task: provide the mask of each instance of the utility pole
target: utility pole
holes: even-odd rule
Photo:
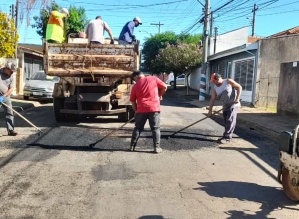
[[[10,7],[10,14],[12,19],[14,20],[14,16],[15,14],[14,11],[15,13],[14,5],[13,3]]]
[[[213,34],[213,12],[211,12],[210,15],[210,36],[214,35]]]
[[[252,36],[254,36],[255,26],[256,10],[257,12],[258,8],[256,4],[254,4],[254,9],[252,10],[253,14],[252,29]]]
[[[213,29],[215,30],[214,35],[214,53],[212,54],[216,54],[216,45],[218,32],[218,28],[216,27]]]
[[[15,15],[15,27],[17,30],[18,26],[19,12],[19,5],[20,1],[18,0],[16,0],[16,4]]]
[[[160,35],[160,26],[165,24],[161,24],[160,22],[158,23],[152,23],[149,25],[154,25],[158,26],[158,32]]]
[[[208,52],[208,38],[209,34],[208,29],[209,24],[210,6],[210,0],[205,0],[204,17],[203,37],[203,44],[202,57],[201,72],[200,87],[200,91],[199,100],[203,101],[204,99],[205,101],[206,82],[206,68]]]

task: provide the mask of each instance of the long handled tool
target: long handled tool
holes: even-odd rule
[[[207,116],[203,118],[183,128],[175,132],[169,136],[168,137],[167,139],[169,139],[178,133],[198,123],[208,118],[209,118],[211,117]],[[230,107],[234,105],[233,103],[232,105],[225,107],[224,107],[219,110],[213,112],[212,115],[214,115],[222,111],[223,110],[229,109]]]
[[[125,125],[134,120],[135,117],[132,118],[126,122],[121,126],[115,129],[114,129],[106,135],[97,141],[89,145],[90,148],[94,147],[95,145],[111,135],[112,134],[125,126]]]
[[[24,117],[19,113],[10,107],[6,104],[2,102],[2,105],[8,108],[18,115],[19,116],[29,124],[33,127],[39,131],[38,136],[39,136],[43,133],[41,129],[37,127],[27,119]]]

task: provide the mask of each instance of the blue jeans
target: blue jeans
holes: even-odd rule
[[[12,110],[8,108],[3,105],[2,105],[4,110],[6,126],[8,132],[14,130],[14,117],[13,112]],[[10,97],[4,97],[4,99],[3,103],[4,103],[11,108],[12,108],[12,103]]]
[[[144,126],[147,120],[149,121],[149,123],[152,133],[153,139],[153,143],[154,147],[160,147],[160,140],[161,136],[160,129],[160,112],[151,112],[147,113],[136,113],[135,116],[135,126],[132,135],[131,142],[131,146],[136,146],[138,140],[142,131],[144,130]]]

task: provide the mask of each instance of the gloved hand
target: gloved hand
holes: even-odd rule
[[[133,41],[137,39],[136,38],[135,35],[132,35],[132,39]]]
[[[4,96],[0,96],[0,101],[1,105],[4,100]]]
[[[112,39],[111,38],[110,44],[114,44],[114,40]]]

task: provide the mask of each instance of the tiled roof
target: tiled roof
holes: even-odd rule
[[[286,35],[299,34],[299,26],[293,28],[277,33],[272,35],[267,38],[274,37],[282,36]]]
[[[262,39],[262,37],[252,36],[248,36],[248,43],[253,43],[259,40],[260,39]]]

